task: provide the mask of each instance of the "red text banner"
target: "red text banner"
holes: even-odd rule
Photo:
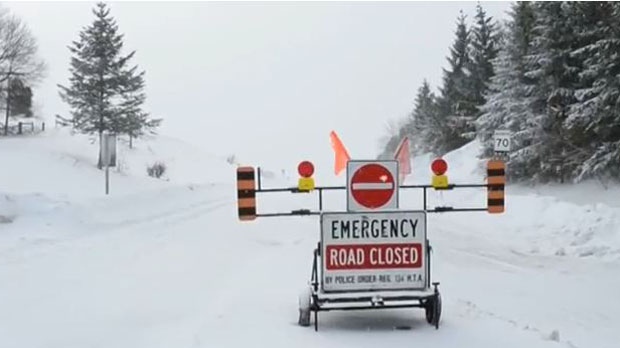
[[[418,243],[391,243],[389,244],[337,245],[330,245],[326,247],[326,252],[325,257],[327,270],[352,270],[375,269],[405,269],[410,268],[414,269],[422,267],[422,245]]]

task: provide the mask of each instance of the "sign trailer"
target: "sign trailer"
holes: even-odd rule
[[[432,250],[427,235],[427,214],[432,213],[485,211],[491,214],[504,213],[505,163],[498,159],[491,159],[487,164],[487,184],[450,184],[446,175],[447,163],[442,159],[436,159],[431,167],[434,174],[430,185],[400,185],[398,173],[398,161],[370,160],[366,161],[352,160],[347,163],[347,186],[316,186],[312,177],[314,166],[308,161],[302,161],[298,167],[300,177],[298,187],[280,188],[261,188],[260,168],[242,167],[237,168],[238,216],[241,221],[248,222],[260,217],[301,216],[318,216],[320,224],[319,242],[313,253],[312,272],[309,286],[299,299],[299,326],[309,326],[314,312],[314,328],[318,331],[318,312],[334,310],[361,310],[417,307],[424,309],[427,322],[438,329],[441,313],[441,297],[437,282],[432,282],[430,254]],[[319,200],[318,210],[303,209],[286,212],[257,213],[257,194],[271,192],[311,193],[318,192]],[[427,207],[427,190],[453,190],[459,188],[487,188],[487,207]],[[346,211],[324,211],[322,191],[347,190]],[[399,190],[407,189],[422,190],[423,209],[418,210],[408,210],[399,208]]]

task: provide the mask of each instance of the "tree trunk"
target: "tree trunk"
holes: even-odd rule
[[[10,91],[10,74],[8,78],[7,76],[7,94],[6,111],[5,120],[4,135],[7,136],[8,134],[8,129],[10,110],[10,101],[11,103],[10,96],[11,96]]]
[[[134,148],[132,146],[132,140],[133,138],[131,132],[129,135],[129,147],[130,149]]]

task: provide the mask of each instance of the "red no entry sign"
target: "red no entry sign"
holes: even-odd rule
[[[397,198],[398,186],[397,177],[398,169],[396,161],[350,161],[348,167],[348,184],[349,198],[348,211],[366,210],[397,209]]]

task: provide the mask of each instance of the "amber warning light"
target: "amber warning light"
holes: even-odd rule
[[[298,166],[298,172],[300,176],[298,183],[298,189],[301,191],[310,191],[314,190],[315,186],[314,179],[311,177],[314,173],[314,165],[309,161],[302,161]]]
[[[432,180],[432,184],[433,188],[437,189],[441,189],[448,188],[449,185],[447,176],[444,174],[447,172],[448,166],[446,161],[440,158],[434,160],[431,165],[431,169],[434,174]]]

